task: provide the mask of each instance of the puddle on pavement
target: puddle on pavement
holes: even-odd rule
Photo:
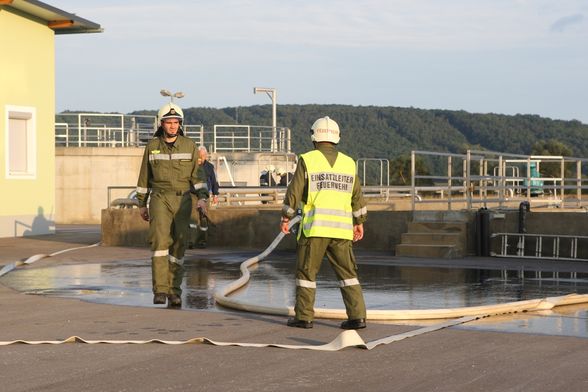
[[[374,264],[365,262],[360,265],[360,279],[368,309],[410,309],[451,308],[492,304],[577,293],[588,294],[588,272],[551,272],[424,267]],[[24,293],[74,298],[92,302],[136,306],[152,306],[151,277],[150,260],[112,263],[69,265],[29,269],[18,269],[3,277],[2,283]],[[588,337],[588,305],[562,307],[550,312],[537,312],[493,317],[469,323],[461,328]],[[186,271],[184,283],[183,308],[195,310],[217,310],[213,296],[214,290],[240,277],[238,264],[246,258],[237,260],[233,257],[226,260],[187,260],[185,264]],[[294,301],[294,260],[270,259],[251,267],[251,280],[249,284],[233,294],[252,303],[277,306],[292,305]],[[327,262],[324,262],[317,280],[316,307],[343,308],[337,281]]]

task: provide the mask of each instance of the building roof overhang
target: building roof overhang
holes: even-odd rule
[[[44,23],[57,34],[101,33],[103,30],[100,25],[57,8],[37,0],[0,0],[0,9],[4,8],[15,11],[18,13],[30,16]]]

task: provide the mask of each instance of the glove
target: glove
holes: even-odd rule
[[[207,210],[207,204],[208,204],[206,199],[199,199],[197,202],[197,209],[201,209],[205,214]]]

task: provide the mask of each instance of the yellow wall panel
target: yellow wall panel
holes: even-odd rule
[[[54,150],[55,86],[54,32],[44,24],[4,9],[0,9],[0,56],[2,60],[2,68],[0,75],[0,186],[2,192],[2,202],[0,208],[0,236],[20,235],[10,224],[10,217],[18,218],[23,227],[31,223],[40,210],[44,210],[45,218],[54,219],[50,215],[55,208],[55,161]],[[20,179],[6,178],[6,146],[7,106],[25,107],[34,108],[36,113],[36,166],[34,178]]]

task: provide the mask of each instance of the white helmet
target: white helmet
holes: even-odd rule
[[[340,132],[338,124],[327,116],[318,119],[314,123],[311,128],[311,140],[314,142],[330,142],[338,145],[340,138]]]
[[[276,174],[282,176],[280,175],[286,174],[286,172],[283,167],[279,167],[275,169],[275,172]]]
[[[181,123],[183,120],[183,112],[181,108],[173,103],[168,103],[161,107],[158,113],[158,119],[160,122],[165,119],[175,118],[180,120]]]

